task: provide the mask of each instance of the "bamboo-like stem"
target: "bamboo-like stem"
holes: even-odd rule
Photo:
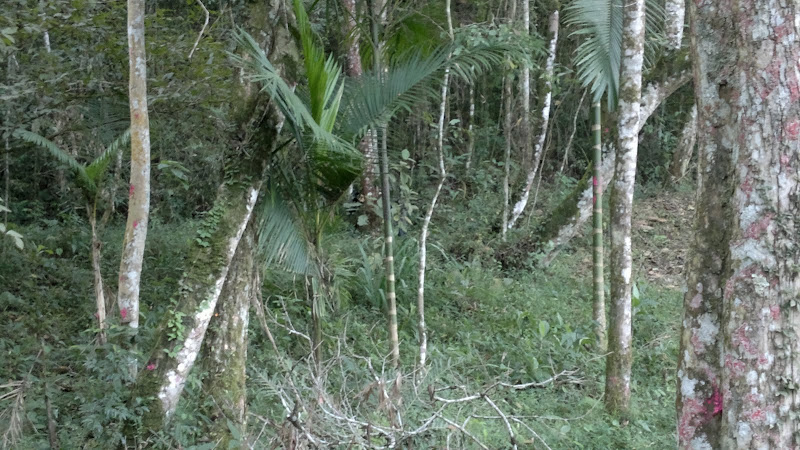
[[[601,352],[605,351],[607,345],[606,336],[606,323],[604,289],[603,237],[602,200],[602,147],[601,124],[601,105],[598,101],[593,103],[593,122],[592,127],[593,141],[593,176],[592,180],[593,190],[593,317],[595,324],[596,348]]]
[[[96,301],[96,312],[99,330],[98,337],[98,343],[103,346],[106,342],[106,320],[107,314],[106,310],[101,267],[101,250],[102,244],[98,236],[96,212],[96,201],[91,204],[87,205],[87,213],[91,231],[91,262],[92,262],[95,297]]]

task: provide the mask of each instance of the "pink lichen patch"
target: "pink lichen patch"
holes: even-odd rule
[[[765,355],[763,355],[758,358],[757,365],[758,369],[763,370],[768,369],[770,365],[770,361],[768,357]]]
[[[690,302],[690,306],[695,309],[699,307],[702,303],[702,293],[698,292],[692,299]]]
[[[747,325],[743,324],[735,330],[733,334],[731,339],[734,347],[744,352],[745,356],[754,356],[757,352],[756,346],[752,342],[747,336]]]
[[[723,399],[721,391],[714,385],[712,396],[706,399],[706,413],[711,416],[714,416],[721,413],[723,408]]]
[[[745,413],[745,416],[752,422],[762,423],[766,421],[767,413],[763,409],[757,408],[752,410]]]
[[[774,305],[770,306],[770,314],[773,320],[777,320],[776,321],[780,319],[780,313],[781,313],[779,305]]]
[[[784,130],[786,135],[789,139],[796,140],[800,137],[800,120],[796,119],[790,121],[785,125]],[[781,161],[782,165],[788,164],[788,155],[782,155],[782,159]],[[787,156],[787,160],[786,163],[783,162],[783,156]]]
[[[593,176],[592,178],[593,182],[593,186],[598,186],[598,180],[596,176]]]
[[[135,191],[134,185],[131,184],[129,188],[129,196],[132,196],[134,193],[134,189]]]
[[[153,363],[151,363],[146,366],[146,368],[149,372],[150,371],[154,370],[156,367],[157,366]]]
[[[121,310],[120,308],[120,316],[123,318],[121,319],[126,319],[128,314],[128,312],[126,308],[122,308]]]
[[[734,357],[730,355],[726,355],[725,360],[725,366],[730,372],[732,376],[737,377],[741,376],[744,372],[746,368],[746,364],[742,361],[738,359],[734,359]]]
[[[139,223],[138,220],[135,220],[133,223],[133,228],[135,229],[137,228]]]
[[[744,233],[744,237],[750,239],[755,239],[760,237],[768,228],[775,214],[769,213],[763,217],[759,220],[751,224]]]
[[[748,200],[749,200],[751,194],[753,190],[753,185],[751,176],[748,174],[745,179],[745,180],[740,187],[741,191],[746,195]]]
[[[706,410],[702,403],[696,399],[690,398],[685,398],[681,410],[681,414],[678,427],[679,436],[682,443],[687,444],[694,438],[697,427],[700,425],[703,418],[703,414]]]

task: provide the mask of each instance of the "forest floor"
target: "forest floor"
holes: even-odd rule
[[[497,381],[520,383],[545,380],[565,370],[571,373],[542,388],[518,391],[495,391],[496,405],[531,428],[515,426],[522,448],[582,449],[674,449],[675,418],[674,401],[679,329],[682,311],[683,266],[691,239],[694,194],[684,187],[676,192],[637,195],[634,212],[634,264],[637,296],[634,300],[634,365],[631,421],[621,422],[603,411],[604,362],[592,348],[590,233],[574,241],[546,270],[530,266],[504,271],[491,257],[493,217],[471,212],[472,205],[495,205],[479,196],[462,206],[453,201],[438,208],[433,224],[426,295],[431,367],[425,382],[437,389],[452,385],[464,386],[464,392],[476,392]],[[28,380],[23,425],[27,448],[46,446],[45,381],[57,414],[62,447],[73,443],[100,448],[120,416],[126,414],[124,385],[119,384],[124,356],[92,351],[93,304],[86,226],[79,220],[70,224],[43,220],[22,230],[28,246],[24,252],[0,259],[0,353],[5,362],[0,368],[0,381]],[[356,355],[380,359],[385,343],[384,319],[374,290],[380,285],[380,241],[355,233],[345,224],[331,239],[348,293],[326,318],[324,333],[333,341],[337,336]],[[154,220],[148,245],[142,296],[146,304],[142,340],[144,346],[177,284],[193,223],[163,224]],[[256,320],[252,321],[249,363],[251,427],[257,434],[269,417],[281,424],[286,414],[276,396],[275,384],[283,381],[275,374],[284,370]],[[403,367],[413,367],[416,353],[416,241],[410,237],[398,243],[398,310]],[[264,285],[264,298],[278,326],[272,330],[285,362],[307,355],[307,350],[286,329],[290,322],[279,318],[292,316],[298,329],[308,326],[305,301],[297,298],[297,290],[278,277]],[[460,424],[468,414],[486,417],[471,419],[468,429],[490,448],[506,448],[509,442],[506,428],[485,405],[446,409],[445,414]],[[180,408],[172,433],[173,442],[192,442],[197,418],[191,400]],[[402,407],[407,428],[429,416],[434,406],[409,392]],[[411,442],[414,448],[444,448],[443,434],[429,434]],[[119,260],[117,244],[105,248],[104,271],[113,275]],[[363,383],[332,379],[329,389],[362,394]],[[451,429],[450,448],[473,448],[475,443]],[[120,242],[121,226],[106,231],[105,242]],[[187,385],[187,396],[198,396],[196,378]],[[367,412],[376,400],[364,398],[358,410]],[[376,422],[383,420],[377,407],[365,417]],[[272,441],[277,433],[261,435],[260,446]],[[0,412],[11,411],[8,399],[0,403]]]

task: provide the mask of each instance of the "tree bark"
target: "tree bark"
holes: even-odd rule
[[[87,204],[87,213],[91,231],[91,258],[93,273],[93,285],[95,294],[96,306],[96,315],[99,330],[98,337],[98,343],[103,346],[106,342],[106,322],[107,316],[102,276],[101,267],[101,255],[102,243],[98,237],[96,214],[96,205],[91,204]]]
[[[119,273],[119,287],[117,300],[122,322],[134,330],[139,327],[139,293],[143,259],[149,219],[150,197],[150,141],[147,96],[145,34],[144,26],[145,6],[144,0],[128,0],[129,89],[130,114],[131,122],[131,174],[129,192],[128,212]]]
[[[219,448],[228,448],[232,445],[244,446],[244,442],[237,442],[230,428],[235,428],[240,436],[246,436],[246,368],[248,337],[249,310],[250,304],[260,286],[256,284],[256,267],[254,259],[256,241],[252,220],[238,245],[207,332],[201,351],[201,359],[206,376],[203,381],[203,391],[206,399],[203,404],[205,416],[211,420],[205,425],[204,435]]]
[[[513,76],[510,71],[505,79],[503,93],[505,117],[504,122],[505,147],[504,166],[503,192],[504,196],[501,237],[505,243],[509,221],[510,191],[510,173],[511,157],[512,135],[512,120],[513,116],[512,105],[512,88]]]
[[[667,49],[676,50],[680,48],[682,40],[685,17],[685,0],[666,0],[664,8],[665,10],[665,32],[667,43]]]
[[[540,129],[532,157],[532,165],[527,177],[526,184],[524,188],[519,201],[515,204],[509,221],[506,225],[509,229],[513,227],[524,211],[528,201],[531,188],[535,179],[544,148],[547,132],[549,120],[552,95],[552,81],[554,70],[554,62],[556,54],[556,47],[558,38],[559,22],[559,11],[555,10],[550,16],[549,25],[550,41],[544,76],[545,80],[543,90],[544,98],[541,113],[541,118]]]
[[[697,117],[698,113],[696,103],[692,108],[682,131],[680,139],[677,146],[674,151],[672,160],[669,171],[669,182],[673,185],[677,183],[686,175],[694,150],[698,128]]]
[[[465,165],[465,175],[468,176],[471,168],[473,158],[475,141],[474,132],[475,104],[475,88],[473,84],[470,84],[469,89],[469,121],[467,131],[467,159]]]
[[[704,170],[697,214],[697,249],[689,272],[690,290],[687,294],[681,346],[685,356],[680,360],[678,408],[680,445],[685,448],[720,448],[733,449],[796,448],[800,425],[795,418],[798,407],[796,387],[800,379],[795,356],[800,348],[796,332],[800,319],[796,312],[800,289],[800,252],[797,245],[800,210],[800,179],[798,175],[800,128],[800,90],[798,24],[800,5],[772,0],[723,4],[691,4],[693,51],[698,78],[696,93],[699,113],[699,149]],[[699,259],[718,256],[703,266]]]
[[[594,120],[592,126],[593,140],[593,176],[592,180],[593,192],[593,318],[595,322],[596,347],[603,353],[607,347],[606,332],[607,325],[606,319],[604,287],[603,230],[602,205],[602,147],[601,124],[601,105],[599,100],[592,105]]]
[[[632,355],[631,291],[632,283],[631,222],[638,144],[638,127],[642,89],[641,85],[644,50],[644,0],[633,0],[625,3],[623,10],[622,62],[621,66],[618,129],[619,143],[616,155],[615,180],[610,198],[611,220],[610,278],[611,282],[610,297],[610,323],[608,341],[609,356],[606,361],[606,384],[605,397],[606,407],[609,412],[625,417],[629,414]]]

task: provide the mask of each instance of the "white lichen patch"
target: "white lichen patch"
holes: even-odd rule
[[[694,331],[698,339],[704,346],[712,346],[716,341],[717,336],[719,332],[719,326],[715,317],[707,313],[700,316],[698,320],[699,326]]]
[[[681,381],[681,393],[684,398],[695,398],[695,388],[698,382],[698,380],[690,378],[687,376],[682,376],[679,374]]]

